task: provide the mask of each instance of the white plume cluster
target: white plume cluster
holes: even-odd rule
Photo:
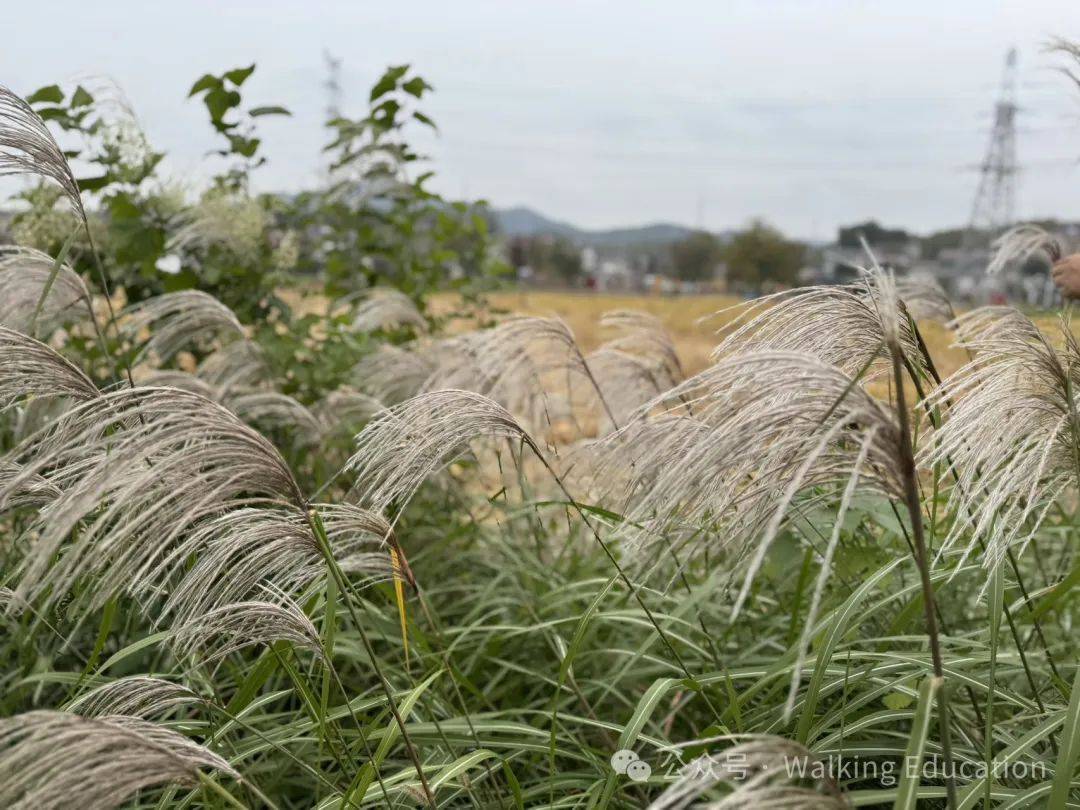
[[[361,499],[377,512],[384,512],[393,507],[400,510],[427,478],[470,450],[470,443],[479,439],[503,439],[518,440],[540,452],[529,435],[504,408],[492,400],[472,392],[453,389],[422,394],[382,412],[373,419],[357,438],[357,450],[346,466],[354,473]]]
[[[91,296],[83,280],[66,264],[57,265],[53,258],[39,251],[28,248],[0,248],[0,325],[27,333],[34,329],[46,334],[61,325],[93,317],[93,308]]]
[[[138,675],[119,679],[102,684],[82,694],[67,705],[66,711],[86,717],[97,717],[113,715],[124,715],[146,720],[163,717],[179,707],[203,704],[204,700],[184,685],[160,678]]]
[[[407,326],[422,332],[427,330],[427,321],[410,297],[395,288],[375,288],[366,292],[354,310],[352,326],[357,330],[367,332],[382,330],[389,330]]]
[[[683,766],[676,781],[649,805],[649,810],[682,810],[693,807],[709,808],[713,810],[757,810],[761,808],[783,808],[787,810],[842,810],[851,806],[833,779],[808,776],[804,781],[791,774],[792,763],[800,763],[807,775],[827,771],[824,764],[817,756],[803,745],[781,737],[763,735],[747,738],[724,738],[736,743],[716,753],[702,755]],[[704,802],[714,787],[725,786],[715,801]],[[813,786],[806,786],[805,781],[813,782]]]
[[[0,805],[13,810],[41,810],[77,807],[89,810],[106,810],[123,804],[144,789],[165,784],[195,785],[201,769],[216,771],[238,780],[240,776],[223,758],[174,731],[134,717],[117,715],[89,718],[55,711],[33,711],[0,720],[0,797]]]
[[[1011,545],[1029,540],[1058,496],[1080,480],[1075,448],[1080,440],[1080,416],[1075,398],[1080,379],[1080,349],[1066,323],[1062,328],[1063,347],[1058,350],[1042,331],[1023,314],[1007,307],[977,309],[960,317],[955,324],[960,342],[975,357],[931,395],[931,403],[949,407],[949,418],[922,452],[923,465],[939,464],[955,469],[959,477],[949,496],[954,523],[941,548],[943,553],[961,544],[965,558],[983,540],[988,546],[984,564],[992,567],[1001,563]]]
[[[80,369],[50,347],[20,332],[0,326],[0,411],[20,400],[31,397],[68,397],[77,401],[91,400],[98,396],[99,390],[92,380]]]
[[[904,355],[918,372],[925,372],[922,352],[905,307],[901,305],[891,275],[878,269],[866,273],[862,279],[852,284],[801,288],[764,297],[745,307],[742,313],[725,328],[726,335],[714,352],[715,359],[747,351],[795,351],[807,353],[849,374],[855,374],[871,363],[871,374],[885,367],[879,362],[888,358],[887,344],[893,335],[898,337]]]
[[[4,86],[0,85],[0,176],[24,174],[36,175],[54,181],[61,189],[75,212],[85,221],[85,214],[78,186],[63,152],[54,139],[45,123],[23,99]]]
[[[993,244],[995,253],[987,269],[988,274],[996,274],[1008,267],[1022,263],[1033,256],[1042,253],[1050,263],[1054,263],[1061,259],[1063,250],[1060,238],[1033,224],[1022,224],[1011,229],[997,238]]]
[[[170,629],[170,637],[179,654],[205,665],[210,665],[237,651],[253,645],[271,645],[279,641],[285,641],[297,647],[308,649],[321,658],[324,654],[318,632],[310,620],[299,607],[280,591],[267,587],[264,594],[271,600],[248,601],[223,605],[200,615],[192,616],[189,620]]]
[[[160,361],[167,361],[184,348],[198,341],[208,341],[214,338],[226,341],[245,338],[243,327],[233,312],[211,295],[197,290],[186,290],[152,297],[127,309],[124,314],[125,331],[133,341],[142,343],[139,356],[153,355]],[[139,339],[144,332],[148,335],[144,342]]]

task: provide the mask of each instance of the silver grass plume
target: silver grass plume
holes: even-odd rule
[[[619,501],[626,519],[622,533],[630,538],[632,550],[640,553],[659,544],[713,543],[731,554],[735,565],[750,558],[733,614],[738,612],[772,542],[794,504],[812,502],[821,490],[846,486],[855,478],[860,491],[877,491],[897,498],[904,490],[896,472],[900,434],[891,411],[840,370],[808,354],[759,352],[730,356],[640,409],[645,425],[634,423],[608,438],[613,461],[631,464],[624,477],[630,480]],[[685,404],[691,405],[693,416],[686,415]],[[629,448],[620,448],[625,436]],[[639,440],[645,430],[649,440]]]
[[[882,271],[872,270],[865,273],[862,279],[851,284],[809,287],[762,297],[748,306],[724,329],[727,334],[713,352],[714,359],[749,351],[795,351],[811,354],[849,374],[854,374],[872,361],[880,372],[889,364],[887,344],[890,333],[897,332],[903,354],[919,372],[925,371],[918,339],[903,309],[897,311],[895,289]]]
[[[318,421],[322,424],[324,434],[345,431],[353,435],[361,424],[366,422],[385,407],[381,401],[370,395],[343,387],[326,393],[315,405],[313,411]]]
[[[65,264],[61,265],[54,276],[55,259],[42,252],[27,248],[0,248],[0,326],[6,326],[27,333],[36,327],[47,333],[56,326],[94,316],[91,296],[81,277]]]
[[[363,575],[370,582],[388,579],[392,572],[387,546],[396,547],[397,542],[391,524],[380,514],[350,504],[318,504],[316,508],[323,522],[327,537],[339,566],[347,573]],[[406,569],[407,578],[411,579],[411,573]]]
[[[1080,382],[1080,349],[1066,324],[1061,327],[1065,345],[1059,350],[1026,316],[1007,307],[976,309],[959,317],[955,323],[960,345],[973,353],[974,359],[946,380],[930,397],[931,404],[951,402],[948,419],[922,451],[922,464],[951,464],[959,478],[949,497],[954,522],[941,547],[941,554],[961,543],[965,559],[982,539],[987,546],[984,564],[988,567],[998,566],[1014,543],[1026,544],[1060,494],[1080,484],[1080,468],[1075,449],[1080,439],[1080,408],[1075,399]]]
[[[665,388],[681,382],[684,377],[683,369],[673,342],[660,319],[649,313],[633,310],[613,310],[601,315],[600,325],[617,333],[616,337],[605,342],[601,349],[610,349],[642,358],[657,368],[656,375]]]
[[[376,288],[365,292],[364,296],[355,308],[352,325],[357,330],[367,332],[392,329],[408,326],[420,331],[426,331],[428,325],[426,319],[409,296],[394,288]]]
[[[231,310],[211,295],[197,290],[187,290],[155,296],[130,307],[124,313],[124,331],[134,340],[138,341],[141,333],[148,331],[150,336],[139,352],[140,359],[151,353],[162,362],[170,359],[185,347],[200,340],[208,341],[215,337],[226,341],[245,338],[243,326]]]
[[[293,397],[274,391],[248,393],[230,397],[225,401],[229,409],[246,422],[264,430],[283,429],[290,432],[296,443],[301,446],[317,446],[324,435],[324,425],[312,411]]]
[[[91,400],[99,395],[98,388],[86,374],[52,348],[20,332],[0,326],[0,410],[8,407],[18,400],[29,397],[69,397],[77,401]]]
[[[197,555],[197,559],[172,590],[161,611],[162,616],[173,615],[183,623],[229,603],[247,599],[269,584],[286,593],[298,593],[326,574],[326,564],[306,517],[294,510],[260,504],[255,506],[241,507],[210,517],[196,525],[185,538],[181,548]],[[345,504],[338,506],[320,505],[316,508],[324,524],[332,553],[343,571],[361,579],[361,586],[388,579],[390,575],[389,557],[382,543],[388,532],[385,521],[358,507]]]
[[[393,505],[400,509],[428,477],[469,452],[471,442],[481,438],[520,440],[539,453],[532,439],[507,410],[489,398],[473,392],[452,389],[422,394],[384,411],[375,417],[357,437],[356,451],[347,464],[357,481],[355,488],[375,512],[383,512]]]
[[[1070,79],[1080,89],[1080,74],[1074,68],[1080,69],[1080,45],[1071,41],[1059,38],[1052,39],[1045,50],[1062,55],[1071,63],[1059,67],[1058,70]]]
[[[421,352],[432,370],[416,393],[453,389],[472,391],[491,398],[509,411],[530,430],[539,434],[559,422],[574,420],[570,394],[577,393],[571,377],[583,369],[583,365],[567,364],[567,354],[558,347],[565,347],[566,330],[553,344],[546,336],[534,342],[526,340],[527,349],[507,342],[507,335],[496,328],[470,332],[424,345]],[[545,319],[532,319],[539,322],[540,330],[546,329]],[[507,323],[530,319],[516,318]]]
[[[431,370],[428,378],[423,385],[425,390],[440,390],[444,388],[456,387],[481,393],[493,383],[492,379],[479,365],[480,349],[491,334],[491,330],[476,330],[430,342],[417,347],[414,351],[426,360]]]
[[[599,390],[610,405],[618,424],[626,424],[636,410],[666,390],[671,382],[657,366],[646,358],[610,347],[604,347],[588,355],[587,360],[597,381]],[[591,399],[595,401],[598,396],[590,389],[585,389],[586,395],[592,394]],[[596,401],[595,410],[603,416],[602,406]],[[612,430],[618,425],[612,423]]]
[[[249,601],[224,605],[201,615],[194,616],[183,624],[170,630],[170,637],[179,655],[187,657],[202,664],[212,664],[237,651],[256,645],[271,645],[281,640],[313,652],[322,659],[324,654],[318,631],[299,607],[283,593],[268,587],[265,594],[271,601]]]
[[[78,186],[65,156],[43,121],[24,100],[7,88],[0,84],[0,176],[26,174],[47,178],[57,183],[81,220],[85,222],[86,218]]]
[[[534,374],[554,370],[580,371],[584,365],[583,356],[569,327],[562,319],[553,317],[515,316],[504,321],[494,328],[483,332],[476,353],[477,363],[488,377],[497,381],[519,374]]]
[[[283,430],[289,432],[298,445],[307,447],[317,445],[325,435],[336,428],[338,422],[332,413],[317,414],[294,398],[276,391],[219,389],[194,374],[177,370],[154,370],[139,381],[143,387],[171,387],[194,393],[223,405],[247,423],[261,430]],[[338,399],[344,412],[348,412],[350,400]],[[370,412],[370,398],[364,398]],[[353,408],[361,407],[353,402]]]
[[[12,611],[11,605],[22,607],[23,603],[18,598],[10,588],[0,586],[0,608],[4,609],[2,612]]]
[[[6,460],[21,467],[0,491],[0,506],[33,476],[40,476],[64,493],[39,512],[23,531],[35,539],[18,567],[19,594],[31,600],[46,592],[49,600],[60,599],[78,578],[92,578],[98,587],[87,590],[87,598],[97,606],[115,592],[152,593],[191,549],[180,541],[202,519],[258,497],[304,514],[306,502],[284,459],[268,441],[226,409],[195,394],[174,389],[135,388],[111,392],[79,404],[14,449]],[[76,539],[66,542],[74,527],[80,526]]]
[[[138,675],[119,679],[102,684],[84,693],[68,703],[64,711],[87,717],[122,715],[144,719],[161,718],[179,707],[205,704],[204,699],[182,684],[150,676]]]
[[[165,370],[154,370],[138,379],[139,384],[144,387],[159,388],[176,388],[196,394],[217,402],[221,401],[220,392],[212,385],[194,374],[185,371],[169,369]]]
[[[258,388],[266,384],[270,375],[269,367],[260,346],[253,341],[245,339],[232,341],[208,355],[200,364],[196,371],[196,376],[214,388],[220,398],[235,390],[250,390]]]
[[[16,509],[24,507],[39,508],[44,506],[60,497],[62,492],[41,475],[25,476],[21,475],[22,469],[19,465],[0,459],[0,491],[7,489],[12,484],[9,495],[0,508],[0,513],[10,509]]]
[[[904,303],[908,311],[914,318],[937,321],[943,323],[953,320],[955,314],[951,301],[941,285],[934,276],[928,273],[915,272],[894,280],[899,297]]]
[[[993,275],[1014,264],[1020,264],[1036,254],[1043,253],[1050,263],[1055,263],[1061,259],[1064,252],[1059,238],[1039,226],[1032,224],[1021,224],[1009,230],[996,239],[993,244],[995,251],[993,258],[987,268],[987,273]]]
[[[241,777],[223,758],[174,731],[133,717],[113,716],[90,718],[55,711],[35,711],[0,719],[0,770],[5,776],[0,782],[0,805],[15,810],[54,810],[77,807],[87,810],[107,810],[125,803],[142,790],[164,784],[197,785],[200,770],[216,770],[237,780]]]
[[[353,368],[350,374],[353,384],[379,401],[388,404],[395,404],[418,394],[436,369],[434,365],[420,353],[405,347],[381,342],[374,350],[363,357]]]
[[[692,806],[712,810],[757,810],[761,808],[783,808],[787,810],[841,810],[851,806],[832,778],[816,778],[814,766],[819,765],[822,774],[828,774],[826,764],[802,744],[781,737],[761,735],[749,738],[717,753],[704,754],[681,767],[677,780],[649,805],[649,810],[683,810]],[[719,801],[707,801],[709,792],[720,784],[726,786]],[[804,765],[807,776],[803,779],[791,774],[793,761]],[[804,785],[807,780],[815,783],[813,788]]]
[[[604,413],[611,422],[618,423],[570,328],[562,319],[526,316],[508,318],[493,329],[475,333],[469,358],[470,364],[482,374],[481,385],[474,388],[495,400],[523,420],[537,434],[560,419],[574,419],[570,398],[581,377],[593,389]],[[561,397],[551,395],[556,391],[564,391],[565,395]]]

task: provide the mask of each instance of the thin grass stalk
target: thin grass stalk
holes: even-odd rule
[[[220,713],[229,720],[255,736],[262,742],[288,758],[305,770],[325,786],[335,792],[340,792],[340,788],[324,776],[320,771],[298,757],[281,744],[268,737],[256,728],[238,716],[212,701],[206,701],[205,704],[209,709]],[[359,805],[347,799],[347,803],[359,809]]]
[[[930,645],[934,677],[945,679],[936,616],[936,601],[930,575],[911,437],[911,428],[903,382],[903,358],[898,341],[890,340],[898,422],[901,436],[899,465],[904,488],[905,500],[916,550],[915,561],[919,571],[924,602],[925,622]],[[938,698],[939,731],[946,772],[945,776],[948,807],[957,808],[957,802],[946,685],[943,679]]]
[[[352,772],[358,771],[361,767],[350,750],[339,724],[335,723],[329,724],[312,709],[311,702],[307,698],[307,690],[297,674],[274,646],[268,648],[282,670],[286,672],[292,682],[294,691],[298,692],[301,702],[308,710],[314,722],[318,724],[330,754],[343,773],[348,773],[351,765]],[[340,752],[331,742],[331,729],[340,746]],[[348,765],[344,758],[348,759]]]
[[[250,808],[230,793],[222,786],[201,771],[197,771],[197,776],[204,789],[208,789],[209,792],[217,795],[228,805],[244,810],[250,810]],[[264,798],[269,807],[276,809],[276,805]]]
[[[441,627],[432,614],[426,598],[417,581],[411,577],[406,559],[395,538],[393,542],[398,550],[399,558],[404,564],[404,569],[416,594],[422,613],[431,629],[438,646],[437,654],[441,657],[443,665],[449,675],[455,697],[462,710],[462,714],[474,743],[479,750],[482,746],[460,687],[455,676],[452,662],[443,636]],[[494,777],[486,760],[483,766],[493,786]],[[502,796],[500,792],[499,797],[499,804],[502,808]]]
[[[361,638],[362,644],[379,681],[401,735],[408,755],[419,777],[425,798],[432,808],[436,808],[437,804],[425,775],[417,753],[399,710],[391,687],[384,674],[364,626],[358,616],[350,598],[344,598],[346,606]],[[344,576],[333,555],[320,517],[314,510],[308,509],[305,513],[313,535],[317,538],[319,546],[331,574],[336,580],[343,594],[350,589],[348,581]]]
[[[1061,680],[1038,617],[1035,613],[1016,558],[1011,548],[1006,548],[1006,555],[1033,625],[1033,630],[1040,642],[1048,665],[1056,678]],[[1003,601],[1002,606],[1028,682],[1037,705],[1042,713],[1046,711],[1034,679],[1026,653],[1008,603]],[[932,357],[915,320],[907,313],[908,318],[922,354],[925,366],[937,386],[942,385],[942,379],[933,361]],[[926,396],[920,381],[913,368],[905,362],[909,376],[921,401],[925,402]],[[948,469],[955,483],[959,486],[959,474],[951,459],[947,458]],[[935,427],[941,426],[940,414],[936,414],[928,406],[925,410]],[[1050,735],[1049,740],[1055,753],[1057,748],[1054,735]],[[1080,459],[1077,463],[1077,480],[1080,484]],[[986,552],[986,543],[980,538],[980,547]],[[951,406],[951,402],[946,398],[946,404]],[[1071,406],[1072,400],[1070,392],[1069,399]],[[1067,374],[1067,390],[1069,385]]]
[[[591,533],[593,537],[617,572],[620,578],[648,619],[664,645],[675,660],[679,668],[691,683],[697,683],[684,661],[660,625],[642,597],[639,589],[630,579],[610,549],[584,511],[569,492],[561,478],[536,447],[532,447],[538,458],[556,483],[562,493]],[[719,723],[723,725],[721,714],[712,702],[705,689],[701,688],[697,690]]]
[[[410,586],[419,591],[419,587],[401,547],[392,531],[387,541],[398,556],[398,568],[401,576]],[[447,750],[456,758],[457,754],[453,745],[446,735],[440,722],[432,711],[432,723]],[[473,731],[473,737],[478,749],[482,747],[476,734],[463,699],[454,680],[454,686],[458,694],[467,723]],[[417,684],[408,667],[404,666],[402,670],[412,688],[416,688]],[[466,786],[465,790],[474,806],[480,807],[471,786]],[[421,703],[430,710],[426,695],[422,695],[420,699]],[[493,781],[493,776],[489,766],[485,761],[484,768],[488,775]],[[449,672],[453,681],[452,670],[447,666]],[[383,640],[391,643],[384,634]]]
[[[328,658],[327,667],[342,695],[350,715],[356,725],[365,752],[372,767],[374,775],[380,787],[384,799],[388,807],[392,806],[386,786],[380,773],[379,766],[371,749],[362,725],[353,709],[347,692],[336,669]]]
[[[607,416],[611,421],[617,431],[620,427],[618,421],[615,417],[605,397],[586,360],[579,350],[575,348],[581,361],[583,370],[594,388]]]

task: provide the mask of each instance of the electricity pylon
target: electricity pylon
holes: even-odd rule
[[[989,145],[982,163],[978,166],[980,177],[967,230],[963,241],[965,249],[975,247],[980,240],[980,233],[988,233],[992,237],[1014,224],[1018,170],[1016,148],[1017,86],[1017,52],[1015,48],[1008,51],[998,102],[995,106],[994,120]]]

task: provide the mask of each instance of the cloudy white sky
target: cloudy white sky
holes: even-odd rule
[[[1052,35],[1080,38],[1080,9],[1075,0],[842,2],[838,0],[666,0],[662,2],[555,0],[352,2],[79,0],[13,4],[3,15],[10,31],[0,52],[0,81],[19,92],[89,74],[107,75],[124,87],[153,143],[169,152],[169,171],[193,182],[213,169],[203,156],[214,142],[200,105],[184,96],[200,73],[258,62],[245,96],[255,104],[281,103],[293,109],[293,119],[263,119],[269,164],[258,171],[262,190],[295,190],[316,181],[324,134],[323,48],[343,58],[344,112],[361,113],[370,85],[388,63],[410,62],[437,88],[426,109],[440,124],[441,136],[423,144],[434,158],[438,189],[454,196],[484,197],[497,206],[524,205],[588,228],[666,220],[723,230],[760,215],[799,237],[827,238],[838,224],[868,217],[922,231],[965,222],[978,176],[969,170],[984,152],[1005,53],[1013,45],[1020,50],[1020,216],[1080,217],[1080,93],[1069,87],[1039,48]]]

